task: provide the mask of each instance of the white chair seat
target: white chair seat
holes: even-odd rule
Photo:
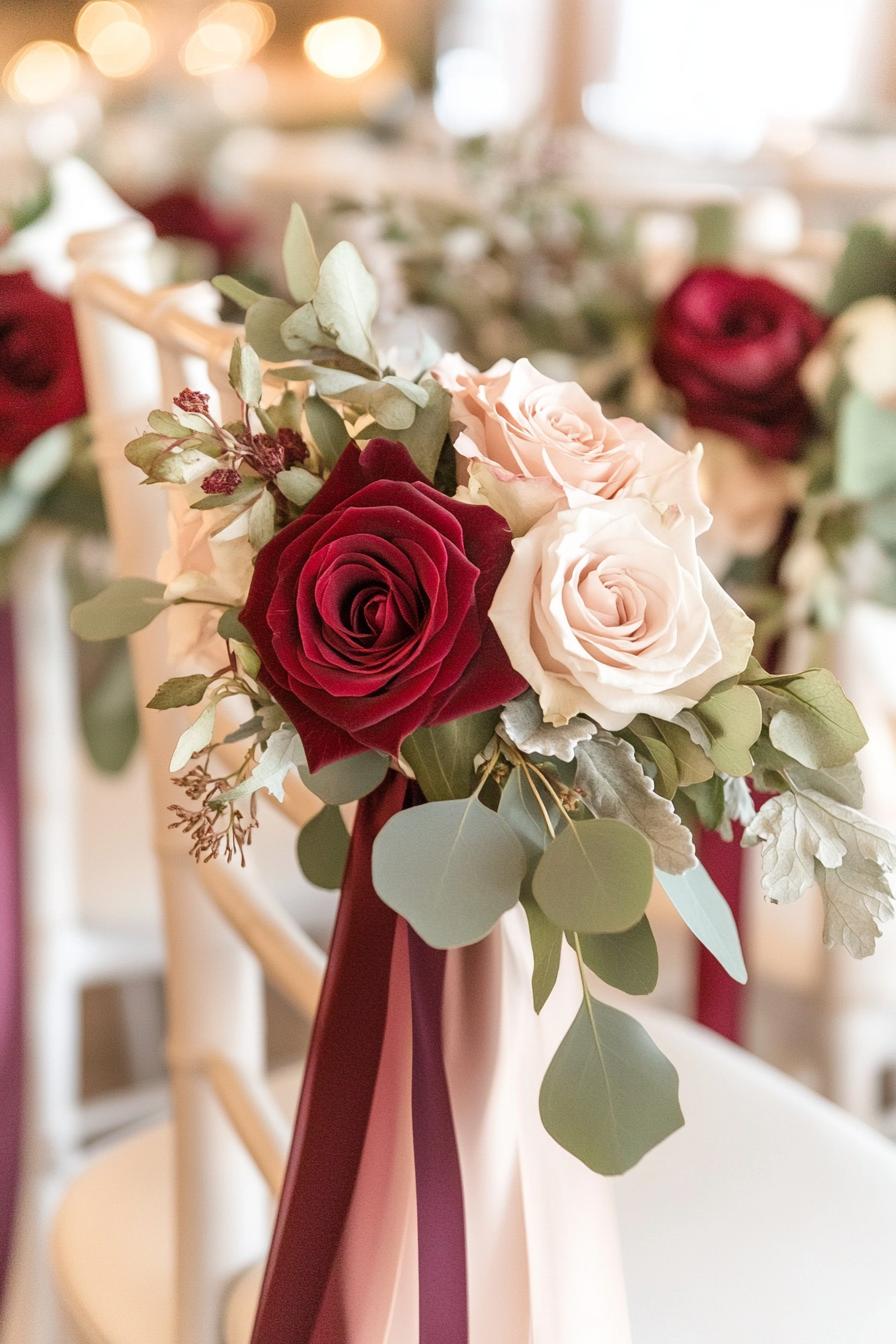
[[[840,1344],[846,1340],[888,1344],[896,1337],[896,1288],[891,1271],[896,1236],[896,1151],[873,1133],[795,1083],[689,1022],[645,1011],[648,1028],[679,1068],[687,1125],[616,1184],[634,1344]],[[55,1222],[55,1259],[63,1301],[87,1344],[173,1344],[172,1291],[173,1278],[171,1136],[167,1126],[150,1130],[110,1150],[71,1186]],[[238,1280],[223,1313],[223,1344],[247,1344],[260,1282],[260,1267],[254,1265]],[[295,1105],[297,1072],[288,1070],[275,1079],[275,1093],[287,1114]]]
[[[61,1203],[54,1223],[53,1256],[57,1287],[64,1310],[78,1332],[79,1344],[187,1344],[174,1338],[174,1180],[172,1127],[167,1123],[147,1129],[107,1149],[71,1183]],[[279,1071],[272,1081],[275,1098],[290,1122],[295,1109],[301,1077],[301,1066]],[[243,1316],[251,1324],[252,1302]],[[239,1344],[248,1340],[248,1327]]]

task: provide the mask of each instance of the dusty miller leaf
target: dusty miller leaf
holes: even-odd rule
[[[676,814],[670,801],[656,792],[653,783],[641,767],[630,743],[601,730],[593,740],[581,743],[574,749],[577,765],[575,787],[594,816],[611,817],[627,823],[644,835],[652,846],[656,867],[668,872],[680,873],[694,866],[697,860],[691,834]]]
[[[574,760],[576,745],[590,738],[597,732],[597,725],[585,718],[577,715],[561,728],[546,724],[537,696],[530,690],[507,704],[501,714],[497,730],[498,735],[526,754],[541,754],[568,763]]]
[[[285,780],[291,769],[305,765],[305,757],[301,742],[294,728],[290,726],[278,729],[272,733],[255,768],[248,777],[222,795],[222,801],[233,801],[250,795],[264,786],[276,799],[283,801]]]
[[[893,915],[893,895],[887,875],[896,868],[896,838],[863,814],[813,790],[800,793],[786,792],[767,801],[745,832],[744,845],[762,844],[762,887],[769,900],[780,904],[798,899],[816,880],[825,900],[825,940],[827,944],[840,943],[855,957],[870,955],[883,922]]]
[[[775,747],[811,769],[835,767],[847,764],[867,741],[867,735],[857,713],[831,672],[821,669],[812,669],[799,675],[770,678],[756,687],[769,727],[769,738]]]

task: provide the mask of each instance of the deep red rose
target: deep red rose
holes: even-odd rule
[[[85,413],[85,397],[71,308],[66,302],[40,289],[27,272],[0,274],[0,465],[10,464],[40,433]]]
[[[236,261],[249,242],[252,234],[252,224],[241,216],[219,209],[189,190],[173,190],[137,207],[150,222],[160,238],[183,238],[205,243],[214,250],[218,266],[225,269]]]
[[[655,326],[653,361],[660,378],[683,395],[688,420],[693,426],[715,429],[731,435],[771,458],[793,458],[812,424],[812,412],[796,376],[804,359],[825,333],[826,321],[798,296],[766,277],[741,274],[723,267],[706,266],[691,271],[660,307]]]
[[[512,670],[487,613],[511,554],[511,536],[505,520],[486,506],[464,504],[439,493],[416,468],[404,445],[378,438],[361,451],[351,442],[306,513],[282,529],[258,554],[242,622],[254,638],[262,663],[262,681],[297,726],[312,770],[371,747],[394,755],[405,737],[420,726],[443,722],[502,704],[522,691],[526,683]]]

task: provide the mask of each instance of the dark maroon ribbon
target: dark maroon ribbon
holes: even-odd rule
[[[732,979],[712,954],[700,943],[698,951],[697,994],[696,1016],[698,1021],[734,1042],[741,1042],[745,1002],[745,986]],[[742,933],[742,889],[744,853],[739,844],[740,827],[736,827],[737,833],[733,842],[725,841],[716,831],[704,831],[699,842],[699,858],[731,908],[739,933]]]
[[[413,1034],[412,1112],[416,1189],[419,1290],[419,1344],[468,1344],[468,1319],[463,1188],[442,1045],[442,1010],[446,953],[429,946],[409,927],[408,938]]]
[[[350,1344],[340,1313],[340,1297],[331,1282],[348,1216],[366,1139],[386,1027],[397,918],[380,900],[372,886],[371,857],[374,838],[393,814],[422,800],[416,786],[392,771],[382,785],[359,804],[320,1003],[314,1025],[288,1164],[250,1344]],[[409,930],[409,958],[413,1032],[412,1115],[417,1200],[420,1286],[420,1344],[468,1344],[463,1195],[442,1048],[441,1020],[445,954],[423,945]]]
[[[8,604],[0,604],[0,721],[4,726],[5,756],[0,784],[0,1300],[10,1260],[19,1180],[23,1087],[23,1003],[21,876],[19,833],[19,780],[16,721],[15,669],[12,615]]]

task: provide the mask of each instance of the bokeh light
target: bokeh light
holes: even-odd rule
[[[136,6],[123,0],[91,0],[80,9],[75,24],[75,38],[82,49],[89,53],[94,42],[107,27],[123,21],[141,22],[141,15]]]
[[[377,65],[383,55],[383,41],[378,28],[372,23],[362,18],[346,16],[314,24],[304,37],[304,51],[309,61],[325,74],[338,79],[353,79],[367,73]]]
[[[100,73],[109,78],[128,78],[137,75],[147,67],[153,57],[153,44],[151,35],[142,22],[126,19],[122,19],[112,23],[101,30],[94,39],[89,49],[90,58]]]
[[[256,55],[273,34],[276,24],[276,16],[270,5],[252,0],[223,0],[223,2],[209,7],[200,16],[199,29],[211,25],[225,25],[243,35],[250,57]]]
[[[200,26],[190,37],[181,52],[181,62],[187,73],[196,76],[208,76],[232,69],[246,62],[251,55],[251,48],[244,32],[225,23],[210,22]]]
[[[37,40],[26,45],[13,55],[3,71],[2,84],[9,97],[20,104],[37,105],[51,103],[73,92],[80,81],[80,60],[76,51],[65,43],[51,40]]]

